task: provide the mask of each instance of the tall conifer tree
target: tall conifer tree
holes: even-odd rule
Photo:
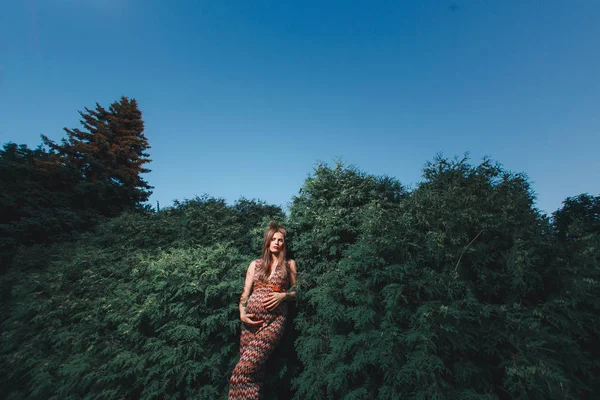
[[[57,155],[60,162],[78,172],[81,181],[77,189],[81,195],[79,207],[97,209],[102,215],[115,216],[129,209],[133,209],[148,199],[152,188],[140,175],[151,171],[143,166],[151,161],[146,151],[151,148],[144,134],[144,122],[136,101],[123,96],[119,101],[113,102],[107,110],[98,103],[93,111],[85,107],[85,112],[80,112],[83,129],[64,129],[67,135],[58,145],[42,134],[43,141]]]

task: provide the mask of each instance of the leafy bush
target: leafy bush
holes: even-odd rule
[[[56,253],[57,245],[37,248],[39,252],[18,253],[15,259],[24,268],[14,268],[1,278],[3,290],[11,292],[1,311],[8,317],[3,321],[0,359],[2,370],[9,372],[2,380],[1,398],[57,399],[61,398],[193,398],[214,399],[225,391],[230,373],[238,357],[239,323],[238,303],[247,266],[257,255],[249,251],[257,232],[262,237],[261,224],[264,219],[283,215],[281,210],[263,203],[243,199],[232,206],[207,196],[155,214],[126,214],[101,225],[95,232],[82,236],[80,241]],[[43,261],[43,255],[48,256],[54,248],[54,257]]]
[[[298,329],[297,350],[303,369],[294,381],[297,398],[307,399],[484,398],[581,398],[590,395],[591,386],[597,385],[597,364],[591,359],[587,343],[592,342],[597,353],[597,310],[590,307],[597,302],[597,280],[587,278],[587,291],[579,290],[581,298],[570,302],[548,283],[553,280],[551,265],[557,265],[556,239],[548,222],[533,206],[534,197],[524,176],[510,173],[488,160],[475,167],[463,160],[437,159],[424,168],[424,181],[407,196],[393,180],[367,176],[339,166],[334,169],[320,168],[292,205],[290,220],[295,228],[295,252],[307,278],[299,315],[295,322]],[[588,312],[582,315],[577,303],[589,304]],[[587,259],[598,260],[598,249],[585,247],[596,255]],[[598,271],[597,261],[591,269]]]
[[[77,241],[20,250],[12,261],[19,264],[1,277],[3,323],[0,339],[1,397],[8,399],[176,399],[226,399],[229,375],[238,359],[239,329],[238,301],[248,263],[259,256],[263,230],[270,218],[285,222],[291,253],[299,264],[297,306],[290,309],[290,322],[281,344],[269,361],[265,399],[287,398],[302,399],[442,399],[570,399],[595,398],[600,391],[600,328],[599,324],[600,198],[582,194],[568,199],[549,219],[535,208],[533,194],[525,175],[512,173],[489,160],[471,166],[466,159],[437,158],[424,167],[423,181],[410,191],[393,177],[369,175],[351,166],[319,164],[294,198],[288,219],[279,208],[258,201],[241,199],[233,205],[207,195],[184,201],[155,213],[127,213],[104,223]]]

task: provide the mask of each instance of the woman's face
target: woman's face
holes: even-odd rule
[[[276,232],[271,239],[269,250],[272,253],[278,254],[281,249],[283,249],[284,245],[284,237],[282,233],[280,232]]]

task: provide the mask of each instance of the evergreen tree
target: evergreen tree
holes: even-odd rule
[[[47,242],[65,237],[69,232],[82,229],[94,221],[94,216],[85,210],[76,212],[70,207],[76,194],[74,190],[78,177],[69,169],[53,162],[52,156],[40,146],[36,150],[10,142],[5,144],[0,152],[0,219],[0,263],[6,268],[18,247]]]
[[[294,382],[297,399],[432,398],[467,399],[482,398],[577,399],[592,396],[598,381],[594,373],[598,367],[588,348],[597,348],[597,281],[590,276],[576,279],[573,288],[568,280],[551,287],[553,269],[565,268],[564,260],[556,260],[556,247],[548,222],[533,206],[534,197],[525,176],[505,171],[488,159],[474,167],[465,160],[447,160],[440,157],[424,168],[424,181],[408,196],[380,196],[395,191],[391,181],[381,181],[341,168],[321,168],[308,180],[291,208],[298,264],[306,266],[303,291],[299,299],[302,309],[295,322],[300,335],[295,344],[303,368]],[[568,301],[568,293],[577,287],[576,301]],[[588,266],[597,265],[597,256],[588,257]]]
[[[116,216],[127,210],[133,210],[148,199],[151,194],[151,187],[140,175],[151,171],[143,166],[150,161],[146,152],[150,147],[144,132],[144,125],[141,112],[138,108],[136,100],[121,96],[121,100],[112,103],[108,110],[97,103],[94,111],[87,108],[81,113],[83,130],[64,128],[68,138],[64,138],[58,145],[42,134],[43,141],[57,157],[58,162],[77,171],[81,179],[76,189],[80,196],[75,208],[84,209],[91,208],[106,216]]]
[[[546,288],[557,312],[551,322],[556,328],[568,332],[570,337],[580,346],[581,350],[587,354],[586,358],[574,357],[572,352],[564,349],[558,353],[562,358],[562,363],[576,372],[577,384],[593,397],[593,393],[600,394],[600,295],[600,196],[592,196],[588,193],[566,198],[561,208],[552,214],[552,222],[556,238],[554,252],[555,257],[548,270]]]
[[[379,177],[367,174],[354,167],[339,163],[333,168],[320,163],[311,177],[307,178],[298,196],[294,197],[289,222],[291,246],[299,266],[298,276],[299,288],[298,297],[299,311],[295,323],[298,334],[296,347],[302,370],[293,382],[297,399],[353,399],[376,398],[376,389],[381,383],[381,369],[383,353],[374,346],[379,337],[376,326],[381,308],[376,305],[377,291],[371,284],[379,285],[382,279],[376,267],[380,264],[372,249],[361,245],[365,228],[375,215],[395,216],[395,211],[408,194],[398,181],[387,176]],[[383,222],[381,231],[376,233],[377,240],[383,240],[387,231]]]
[[[584,237],[585,235],[599,233],[600,231],[600,196],[592,196],[588,194],[581,194],[577,196],[569,197],[564,200],[562,208],[552,214],[553,224],[559,237],[564,240],[571,238],[575,239]]]

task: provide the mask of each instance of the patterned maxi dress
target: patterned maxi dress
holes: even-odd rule
[[[253,289],[247,303],[246,310],[247,314],[255,314],[253,320],[264,320],[263,324],[257,327],[252,327],[242,323],[242,329],[240,341],[240,358],[230,377],[229,400],[255,400],[260,398],[264,379],[265,365],[268,358],[279,343],[283,334],[287,317],[288,305],[283,300],[274,310],[269,311],[264,307],[263,302],[272,291],[286,292],[290,283],[282,278],[281,270],[282,266],[278,266],[269,278],[266,284],[260,282],[254,276]],[[261,260],[257,260],[256,265],[260,264]]]

